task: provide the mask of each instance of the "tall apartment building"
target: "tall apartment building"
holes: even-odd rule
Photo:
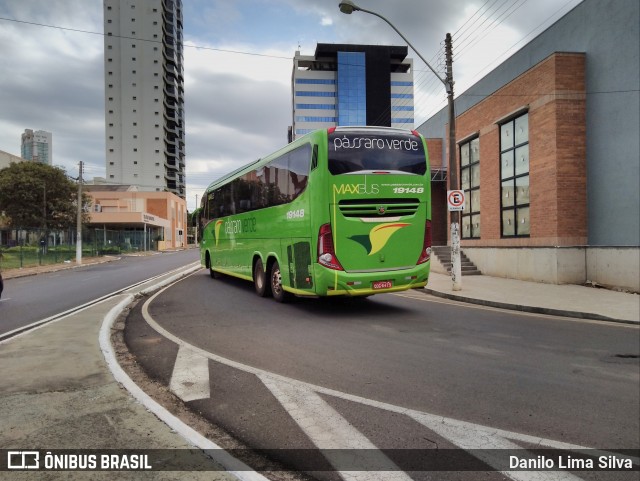
[[[142,191],[169,191],[185,199],[185,146],[182,0],[104,0],[104,32],[106,147],[106,175],[109,182],[137,185]]]
[[[291,140],[311,131],[328,127],[356,125],[387,126],[414,129],[414,109],[413,60],[407,57],[407,46],[383,46],[332,44],[317,44],[314,56],[302,56],[298,50],[295,54],[292,77],[292,125],[289,136]]]
[[[52,133],[40,130],[36,131],[29,129],[25,129],[25,131],[21,136],[21,158],[34,161],[50,165],[52,165]]]

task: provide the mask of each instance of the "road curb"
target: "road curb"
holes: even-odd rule
[[[435,289],[424,288],[422,292],[438,297],[456,301],[503,309],[512,310],[523,312],[565,317],[569,317],[590,320],[612,322],[631,325],[639,325],[640,321],[636,321],[612,318],[600,314],[551,308],[525,305],[481,299],[434,290]]]
[[[120,315],[135,299],[139,295],[145,295],[164,287],[201,269],[199,265],[185,270],[135,293],[126,294],[123,300],[111,309],[104,318],[100,329],[99,344],[106,363],[115,380],[146,408],[192,445],[202,450],[210,457],[221,465],[231,474],[241,481],[270,481],[266,477],[253,470],[220,447],[186,424],[153,399],[138,386],[133,381],[118,363],[111,340],[113,326]]]

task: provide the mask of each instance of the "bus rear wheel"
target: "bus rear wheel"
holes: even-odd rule
[[[255,289],[257,294],[261,297],[268,297],[271,293],[271,287],[267,280],[266,272],[265,272],[262,260],[259,257],[254,264],[253,275]]]
[[[271,285],[271,289],[274,299],[278,302],[284,303],[290,301],[291,295],[283,289],[282,282],[282,276],[280,268],[278,262],[274,261],[271,268],[270,277]]]

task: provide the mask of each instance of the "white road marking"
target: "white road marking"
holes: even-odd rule
[[[355,428],[315,392],[294,382],[284,382],[266,375],[258,375],[260,379],[315,445],[320,449],[324,449],[323,455],[336,469],[341,477],[346,480],[386,480],[409,481],[412,479],[402,471],[367,438]],[[339,471],[342,462],[348,462],[352,466],[363,466],[362,471]],[[349,450],[347,453],[335,450]]]
[[[99,335],[99,342],[106,362],[115,379],[125,387],[130,393],[134,397],[149,410],[192,445],[204,450],[213,459],[222,465],[231,474],[242,481],[270,481],[265,476],[252,470],[242,462],[236,459],[218,445],[187,425],[143,391],[139,386],[135,384],[118,363],[110,339],[113,327],[118,317],[134,300],[134,294],[121,295],[122,301],[114,306],[103,320]],[[165,285],[163,280],[157,287]]]
[[[209,359],[184,346],[180,346],[178,352],[169,386],[171,391],[185,401],[210,398]]]
[[[491,466],[499,470],[504,461],[494,450],[518,450],[523,449],[500,434],[508,434],[497,430],[486,429],[474,424],[446,419],[441,417],[409,410],[407,415],[434,432],[464,450],[475,450],[474,455]],[[513,471],[507,472],[501,472],[515,481],[574,481],[582,479],[569,473],[560,471],[554,472],[541,471],[537,472],[525,471]]]
[[[277,399],[276,391],[286,402],[282,404],[299,410],[298,402],[288,402],[293,397],[287,392],[298,393],[310,392],[315,396],[323,394],[391,412],[409,416],[437,433],[459,448],[467,450],[472,449],[471,454],[478,456],[478,450],[495,449],[498,445],[522,450],[518,445],[506,440],[525,442],[541,448],[548,448],[579,452],[591,448],[514,432],[507,431],[414,410],[374,400],[289,378],[219,356],[187,343],[162,327],[153,319],[149,312],[149,306],[168,286],[156,293],[146,301],[142,308],[142,314],[147,323],[158,333],[179,346],[188,348],[201,356],[233,368],[255,375],[265,383],[276,387],[272,391]],[[568,473],[551,471],[552,477],[547,477],[545,472],[518,471],[502,473],[518,481],[547,480],[577,480],[581,479]],[[640,464],[640,458],[623,456],[635,465]],[[357,480],[366,479],[367,473],[350,472],[358,475]],[[611,452],[599,451],[603,455],[611,455]],[[337,434],[338,428],[334,428],[333,437]],[[482,460],[490,464],[495,460]],[[321,409],[318,403],[318,415]],[[322,422],[314,419],[314,423]],[[560,477],[564,473],[568,477]],[[294,386],[288,388],[281,386]],[[335,449],[340,447],[331,446]]]

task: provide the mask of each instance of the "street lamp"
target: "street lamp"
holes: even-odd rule
[[[377,13],[358,6],[351,0],[342,0],[339,4],[339,8],[342,13],[349,14],[355,11],[361,11],[375,16],[386,22],[407,44],[427,66],[444,86],[448,97],[449,125],[449,182],[450,190],[457,190],[458,186],[456,165],[455,120],[455,114],[453,92],[453,85],[452,62],[450,48],[451,36],[447,33],[447,76],[443,78],[438,73],[426,60],[408,40],[388,19]],[[461,290],[460,236],[459,225],[459,214],[456,210],[451,213],[451,238],[452,268],[451,272],[454,291]]]
[[[414,51],[418,56],[445,86],[447,93],[453,93],[453,83],[452,79],[442,78],[437,72],[421,55],[398,29],[387,19],[383,16],[375,12],[359,7],[350,0],[342,0],[339,4],[340,11],[346,14],[350,14],[354,11],[360,11],[371,14],[378,17],[383,20],[397,32],[401,37]]]

